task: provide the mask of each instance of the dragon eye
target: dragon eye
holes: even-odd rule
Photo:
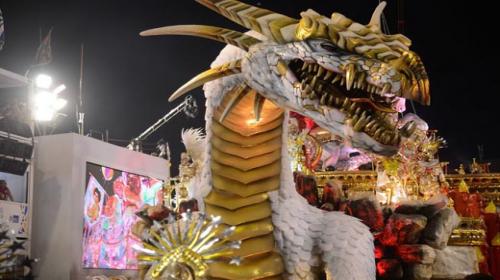
[[[324,42],[326,43],[321,43],[320,46],[325,50],[326,50],[330,52],[334,52],[338,50],[338,48],[334,45],[330,43],[328,43]]]

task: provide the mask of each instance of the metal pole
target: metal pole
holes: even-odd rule
[[[81,46],[80,61],[80,70],[79,91],[79,97],[77,109],[77,119],[78,131],[80,135],[84,135],[84,122],[83,101],[83,74],[84,54],[84,46],[82,42]]]

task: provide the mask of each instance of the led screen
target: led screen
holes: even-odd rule
[[[87,175],[84,202],[84,219],[82,264],[84,268],[133,269],[137,269],[136,253],[132,248],[134,244],[139,244],[140,240],[131,233],[132,226],[138,218],[135,214],[145,205],[158,205],[163,203],[162,180],[155,179],[87,162],[86,171]]]

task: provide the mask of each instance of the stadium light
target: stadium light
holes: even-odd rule
[[[52,77],[48,75],[44,74],[39,74],[35,79],[35,83],[36,87],[46,89],[50,88],[50,87],[52,84]]]
[[[33,105],[33,116],[36,121],[44,122],[51,121],[57,116],[57,112],[66,106],[67,100],[59,98],[59,94],[65,90],[66,86],[63,84],[59,85],[51,90],[51,87],[53,83],[52,77],[44,74],[39,74],[35,79],[35,86],[32,98]]]

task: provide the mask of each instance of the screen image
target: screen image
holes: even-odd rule
[[[86,169],[86,187],[84,201],[84,210],[83,249],[82,262],[83,268],[133,269],[137,269],[136,251],[132,248],[134,244],[141,244],[140,240],[132,234],[131,229],[134,223],[139,219],[135,213],[145,205],[159,205],[163,203],[163,181],[153,178],[139,175],[87,162]]]

